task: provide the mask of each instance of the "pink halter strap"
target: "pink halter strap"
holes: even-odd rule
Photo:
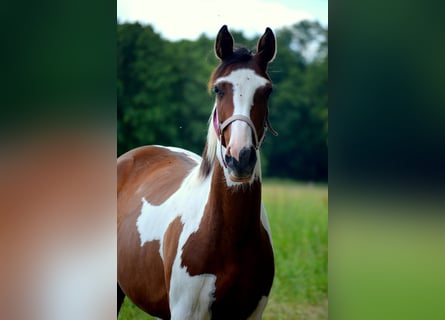
[[[239,120],[244,122],[248,124],[252,131],[254,137],[255,143],[255,149],[259,149],[264,140],[266,134],[266,130],[260,140],[258,140],[258,135],[255,127],[251,119],[245,116],[237,114],[233,115],[227,119],[222,123],[219,122],[218,116],[217,109],[215,109],[213,115],[213,125],[218,138],[221,142],[222,135],[227,126],[233,122]],[[265,128],[269,129],[274,136],[279,135],[271,126],[267,116]]]
[[[227,119],[222,123],[219,122],[218,115],[216,107],[213,114],[213,125],[218,138],[221,142],[220,150],[221,154],[221,158],[225,166],[227,169],[227,165],[223,156],[222,145],[222,135],[226,127],[235,121],[239,120],[247,123],[253,133],[255,141],[255,149],[259,149],[265,138],[266,134],[266,130],[264,132],[259,142],[258,140],[258,136],[254,125],[250,118],[242,115],[237,114],[233,115]],[[265,129],[268,129],[269,129],[274,136],[277,136],[278,134],[271,126],[268,117],[266,119]]]

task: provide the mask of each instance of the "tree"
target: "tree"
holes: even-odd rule
[[[327,45],[327,32],[317,23],[304,21],[289,28],[284,28],[277,31],[277,39],[278,53],[276,59],[269,68],[269,72],[276,88],[270,102],[270,116],[272,123],[280,135],[277,142],[264,147],[264,158],[268,159],[266,170],[267,175],[308,180],[327,180],[327,132],[328,128],[327,89],[328,68],[326,51]],[[312,52],[312,56],[308,59],[304,54],[315,38],[319,43],[318,50]]]

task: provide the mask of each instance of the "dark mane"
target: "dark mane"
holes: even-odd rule
[[[221,62],[219,66],[215,69],[210,78],[210,80],[208,86],[209,91],[210,91],[216,74],[219,74],[230,65],[241,63],[246,63],[252,60],[253,56],[252,51],[244,47],[239,47],[241,48],[236,49],[233,53]]]
[[[240,47],[242,48],[239,48],[235,51],[230,56],[225,59],[221,65],[228,65],[238,63],[243,63],[247,62],[251,60],[253,56],[251,51],[244,47]]]

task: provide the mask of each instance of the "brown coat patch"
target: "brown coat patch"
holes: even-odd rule
[[[170,282],[172,270],[173,263],[178,249],[178,245],[180,234],[182,233],[183,225],[180,217],[177,217],[169,226],[164,236],[164,245],[163,249],[164,261],[168,262],[165,266],[165,275],[167,290],[168,292],[170,289]]]
[[[180,186],[186,175],[198,164],[183,153],[174,152],[160,147],[150,146],[135,149],[118,158],[118,181],[117,185],[118,209],[118,241],[117,245],[118,263],[118,282],[125,294],[137,305],[143,310],[153,315],[166,319],[170,317],[168,301],[168,290],[171,267],[177,247],[179,232],[183,229],[180,220],[176,219],[169,227],[165,236],[166,246],[172,247],[164,251],[166,270],[164,270],[164,264],[159,254],[159,240],[147,242],[141,247],[139,234],[136,226],[136,222],[141,210],[143,197],[152,205],[160,205],[172,195]]]

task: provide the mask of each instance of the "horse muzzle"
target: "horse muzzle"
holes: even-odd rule
[[[239,155],[238,160],[230,155],[225,154],[225,160],[230,179],[234,182],[247,182],[250,180],[257,162],[257,157],[256,150],[253,146],[249,148],[245,147],[241,149]]]

